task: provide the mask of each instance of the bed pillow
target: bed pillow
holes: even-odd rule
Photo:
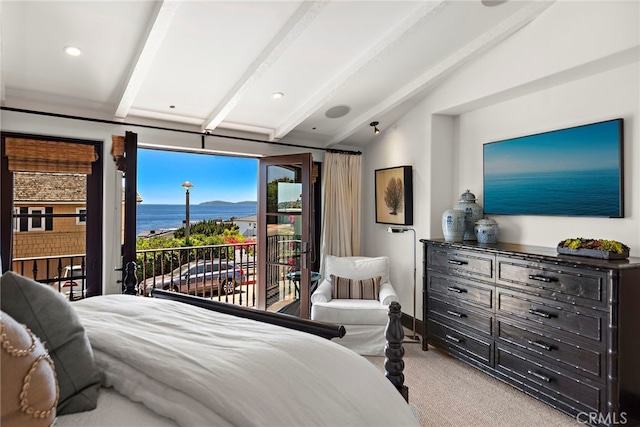
[[[0,319],[0,348],[1,385],[0,389],[1,403],[1,415],[0,424],[4,427],[41,427],[49,426],[55,421],[59,393],[56,377],[54,364],[40,340],[24,325],[20,324],[6,313],[2,312]]]
[[[332,298],[335,299],[362,299],[379,300],[379,289],[382,278],[381,276],[360,280],[345,278],[333,275],[331,275],[331,280],[333,285]]]
[[[0,277],[0,298],[1,310],[7,313],[20,323],[24,324],[37,336],[42,340],[54,362],[60,393],[57,414],[61,415],[91,410],[96,407],[100,384],[100,375],[95,363],[92,350],[84,329],[71,304],[58,292],[48,286],[9,271]]]

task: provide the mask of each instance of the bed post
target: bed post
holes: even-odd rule
[[[404,385],[404,363],[403,359],[404,353],[404,349],[402,343],[404,336],[404,332],[401,320],[402,313],[400,305],[396,300],[389,305],[387,327],[386,325],[385,335],[387,343],[385,347],[385,375],[398,390],[408,403],[408,387]]]
[[[124,276],[122,290],[122,294],[137,295],[138,291],[138,286],[136,273],[137,269],[137,264],[133,261],[129,261],[126,265],[124,269]]]

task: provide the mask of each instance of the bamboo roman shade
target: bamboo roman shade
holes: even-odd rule
[[[10,171],[31,172],[48,172],[92,174],[92,164],[98,158],[93,145],[63,142],[16,138],[5,138],[5,153],[8,158],[8,167]]]
[[[119,171],[125,171],[125,164],[124,160],[125,154],[125,136],[112,135],[112,147],[111,152],[113,159],[116,163],[116,166]]]

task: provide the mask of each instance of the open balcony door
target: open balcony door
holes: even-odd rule
[[[137,292],[137,280],[134,267],[136,260],[136,218],[137,196],[137,134],[132,132],[127,131],[125,134],[124,143],[125,154],[124,161],[124,214],[122,256],[122,281],[123,285],[122,289],[123,293],[135,295]]]
[[[310,261],[309,256],[310,244],[311,183],[312,157],[310,153],[260,158],[259,164],[258,231],[258,281],[258,308],[290,314],[309,319],[310,305]]]

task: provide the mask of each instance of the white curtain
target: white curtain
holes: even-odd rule
[[[324,271],[324,260],[326,255],[345,256],[358,256],[360,252],[361,192],[361,155],[344,154],[328,152],[324,157],[323,178],[323,204],[321,250],[321,270]]]

